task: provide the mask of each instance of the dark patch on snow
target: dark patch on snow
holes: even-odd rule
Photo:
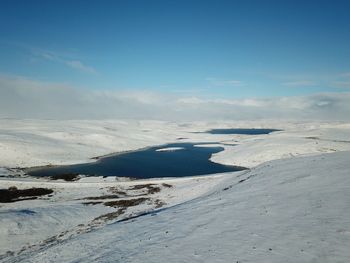
[[[67,181],[76,181],[80,179],[79,174],[75,173],[69,173],[65,174],[58,174],[50,176],[51,179],[53,180],[57,180],[61,179]]]
[[[101,195],[103,196],[100,196],[86,197],[82,199],[91,200],[96,200],[111,199],[116,199],[121,197],[118,195]]]
[[[136,206],[140,204],[145,202],[146,201],[151,199],[147,198],[142,197],[142,198],[129,199],[123,200],[109,201],[104,203],[105,206],[108,206],[116,208],[124,208],[126,209],[127,207]]]
[[[15,213],[19,214],[32,215],[36,214],[36,212],[28,209],[23,209],[19,210],[16,210]]]
[[[222,129],[213,129],[206,131],[206,133],[215,134],[231,134],[250,135],[257,135],[268,134],[272,132],[283,131],[279,129],[274,129],[256,128],[224,128]]]
[[[17,187],[11,187],[8,189],[0,189],[0,203],[4,203],[15,202],[19,201],[36,199],[39,196],[47,195],[53,193],[53,189],[43,188],[38,188],[20,189],[22,190],[15,188]]]
[[[138,185],[135,185],[129,188],[129,190],[136,190],[145,189],[145,188],[147,189],[147,193],[145,194],[152,194],[160,192],[162,190],[157,186],[154,185],[156,184],[142,184]]]
[[[118,217],[123,214],[124,214],[125,210],[125,208],[121,208],[119,209],[115,212],[113,212],[101,215],[102,216],[96,217],[93,221],[93,222],[96,221],[101,221],[101,220],[106,222],[107,221],[112,220]]]

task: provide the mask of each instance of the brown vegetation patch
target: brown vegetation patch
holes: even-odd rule
[[[108,206],[116,208],[117,207],[125,208],[133,206],[136,206],[146,201],[147,200],[149,200],[149,198],[143,198],[143,197],[141,198],[131,199],[123,200],[109,201],[104,203],[105,206]]]
[[[0,202],[3,203],[15,202],[19,201],[35,199],[39,196],[46,195],[53,193],[53,189],[43,188],[36,188],[24,189],[20,190],[15,187],[11,187],[8,189],[0,189]]]
[[[169,188],[174,187],[171,185],[166,183],[162,183],[162,186]]]
[[[134,185],[129,188],[129,190],[138,190],[146,188],[152,187],[156,184],[137,184],[139,185]]]
[[[62,180],[69,181],[76,181],[80,179],[79,174],[72,173],[69,173],[65,174],[61,174],[50,176],[50,179],[55,180],[64,179]]]
[[[138,190],[146,188],[147,189],[147,193],[145,194],[152,194],[160,192],[162,190],[159,187],[154,184],[142,184],[138,185],[135,185],[129,188],[129,190]]]
[[[158,199],[154,201],[155,205],[156,210],[157,209],[163,207],[166,203],[159,199]]]
[[[321,139],[319,137],[311,136],[309,137],[305,137],[305,139],[311,139],[316,140]]]
[[[117,187],[109,187],[108,190],[109,192],[120,195],[125,196],[128,194],[124,191],[122,191]]]
[[[111,199],[116,199],[121,197],[118,195],[102,195],[102,196],[86,197],[82,199],[91,200],[96,200]]]
[[[95,218],[93,221],[98,221],[102,220],[105,221],[112,220],[123,214],[125,212],[125,208],[121,208],[119,209],[115,212],[108,213]]]
[[[158,187],[149,187],[147,188],[148,190],[147,194],[154,194],[159,192],[162,190]]]

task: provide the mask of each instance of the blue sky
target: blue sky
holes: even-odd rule
[[[348,92],[350,88],[350,1],[196,1],[145,1],[13,1],[1,0],[0,5],[0,74],[4,76],[20,76],[33,80],[54,83],[62,83],[82,89],[115,91],[128,90],[143,90],[222,99],[235,98],[288,96],[305,95],[326,92]]]

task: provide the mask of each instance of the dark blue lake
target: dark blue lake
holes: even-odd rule
[[[215,134],[238,134],[251,135],[255,135],[268,134],[272,132],[280,131],[282,130],[276,129],[264,129],[256,128],[258,129],[252,128],[247,129],[245,128],[229,128],[227,129],[212,129],[206,132],[206,133]]]
[[[188,176],[203,175],[243,170],[246,169],[242,167],[222,165],[209,161],[212,154],[222,151],[223,147],[213,146],[196,146],[202,143],[175,143],[160,146],[152,147],[146,149],[118,154],[101,158],[97,162],[90,163],[32,169],[27,170],[27,173],[33,176],[56,176],[64,174],[80,174],[94,176],[113,176],[139,178],[182,177]],[[181,149],[169,151],[158,151],[168,147],[181,147]]]

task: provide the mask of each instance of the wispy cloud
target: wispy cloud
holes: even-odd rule
[[[313,86],[317,85],[317,82],[309,80],[297,80],[293,81],[290,81],[282,83],[282,85],[290,87],[302,87]]]
[[[342,89],[350,89],[350,71],[346,71],[342,72],[339,72],[323,74],[311,74],[287,75],[289,74],[283,75],[268,75],[273,79],[277,79],[282,86],[291,87],[311,87],[315,86],[332,88],[337,89],[341,88]]]
[[[334,77],[330,83],[330,86],[334,88],[346,89],[350,89],[350,72],[343,72]]]
[[[332,83],[332,86],[338,88],[350,89],[350,81],[336,81]]]
[[[350,72],[344,72],[338,75],[341,77],[344,78],[350,78]]]
[[[181,120],[185,121],[192,120],[229,119],[235,120],[240,119],[264,119],[268,118],[330,120],[350,120],[350,92],[317,94],[305,96],[265,98],[227,99],[204,99],[198,96],[188,96],[184,94],[164,93],[140,90],[136,91],[88,90],[80,89],[63,84],[45,82],[19,77],[0,76],[0,117],[28,118],[87,119],[122,118]]]
[[[225,86],[240,87],[245,85],[245,83],[243,81],[239,80],[226,80],[214,78],[206,78],[206,82],[207,80],[211,85],[216,86]]]
[[[66,65],[74,69],[80,70],[78,71],[94,74],[96,74],[96,70],[94,68],[84,65],[81,61],[77,60],[73,60],[69,61],[65,61]]]
[[[38,49],[32,49],[32,54],[37,57],[50,61],[62,64],[80,72],[92,74],[96,74],[97,72],[93,67],[85,65],[82,61],[76,59],[66,54],[59,54],[61,53],[46,50]]]

